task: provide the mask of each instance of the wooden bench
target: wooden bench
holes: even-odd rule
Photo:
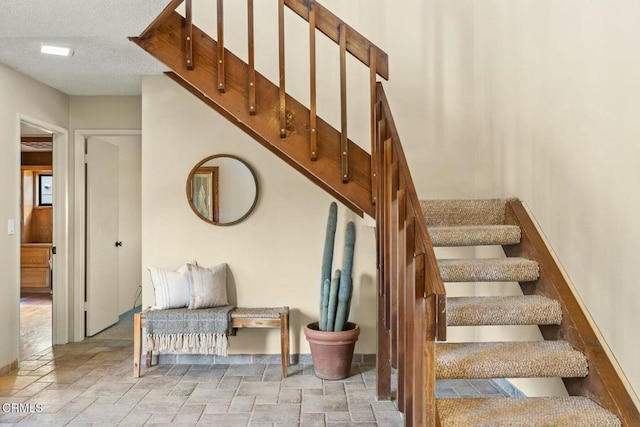
[[[282,376],[286,377],[290,359],[289,338],[289,307],[265,308],[244,308],[240,307],[232,310],[231,315],[231,328],[280,328],[281,350]],[[134,366],[133,377],[140,377],[142,345],[142,329],[146,327],[146,319],[145,315],[147,310],[134,314]],[[146,367],[152,366],[152,351],[146,351]]]

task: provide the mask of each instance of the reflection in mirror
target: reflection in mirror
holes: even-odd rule
[[[187,180],[187,198],[192,209],[200,218],[210,223],[218,225],[230,225],[238,223],[245,219],[252,211],[257,203],[258,193],[258,185],[255,173],[251,167],[244,161],[234,156],[221,154],[208,157],[196,165],[192,170]]]

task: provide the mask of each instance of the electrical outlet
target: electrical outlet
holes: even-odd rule
[[[8,235],[14,235],[15,233],[15,220],[9,218],[7,226],[7,231]]]

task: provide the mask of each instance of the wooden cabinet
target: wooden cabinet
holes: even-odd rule
[[[21,291],[32,292],[49,292],[51,288],[51,283],[50,279],[51,275],[50,260],[52,245],[47,243],[23,243],[21,247]]]

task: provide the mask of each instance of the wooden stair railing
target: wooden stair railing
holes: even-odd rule
[[[173,0],[140,36],[130,39],[172,69],[167,75],[355,212],[374,216],[377,222],[378,284],[379,289],[378,314],[377,395],[380,400],[391,399],[391,366],[398,370],[398,407],[405,415],[405,426],[437,426],[435,399],[435,339],[446,339],[445,292],[418,198],[388,102],[377,76],[388,79],[388,57],[384,52],[324,7],[313,0],[278,0],[278,45],[279,83],[275,85],[255,70],[253,0],[247,0],[248,40],[248,65],[224,47],[224,27],[223,0],[217,0],[217,41],[193,25],[191,0]],[[285,92],[284,11],[285,6],[309,23],[310,63],[310,105],[308,109]],[[317,116],[316,97],[316,60],[315,37],[317,29],[340,46],[340,94],[341,130],[337,131]],[[346,68],[347,52],[370,69],[371,109],[371,156],[348,139]],[[185,1],[185,17],[174,10]]]
[[[438,424],[435,401],[435,340],[446,340],[446,294],[422,210],[399,136],[382,84],[378,82],[375,86],[374,110],[374,150],[375,170],[377,175],[376,198],[377,236],[379,260],[378,339],[377,367],[378,373],[378,396],[390,398],[389,363],[397,369],[398,408],[405,416],[405,426],[434,426]]]
[[[350,54],[372,70],[372,75],[388,78],[388,57],[382,50],[321,5],[311,0],[278,0],[279,84],[275,85],[255,71],[254,55],[253,0],[247,0],[248,20],[248,65],[224,47],[224,27],[223,0],[216,0],[218,41],[213,39],[192,24],[192,0],[172,0],[162,12],[139,36],[130,39],[172,69],[167,75],[226,117],[266,147],[358,214],[375,215],[372,187],[371,156],[348,139],[346,101],[346,52]],[[308,109],[287,94],[285,88],[284,45],[284,10],[285,6],[310,23],[310,77],[311,105]],[[315,75],[315,35],[317,29],[340,46],[341,68],[341,132],[337,131],[316,116]],[[186,7],[184,17],[174,10],[184,2]],[[340,172],[334,174],[336,166]]]

